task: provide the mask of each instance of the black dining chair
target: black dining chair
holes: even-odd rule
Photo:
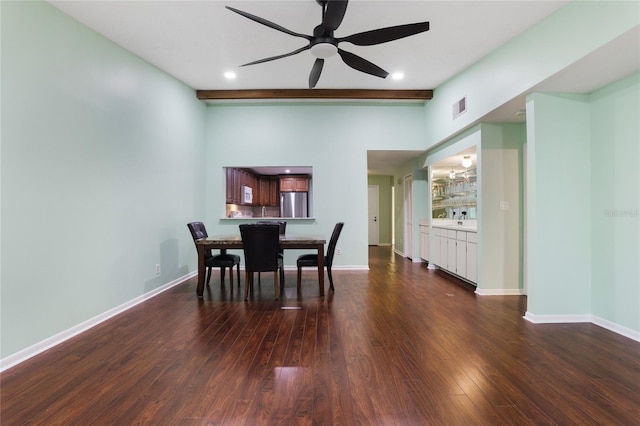
[[[230,281],[231,289],[233,289],[233,267],[236,266],[237,270],[238,287],[240,284],[240,256],[231,254],[223,253],[216,255],[212,254],[210,249],[205,255],[205,263],[207,270],[206,284],[208,285],[211,277],[212,268],[221,268],[221,284],[224,284],[225,273],[225,269],[229,267],[230,273]],[[191,233],[194,243],[198,240],[208,237],[205,225],[201,222],[192,222],[187,224],[188,228]]]
[[[279,231],[280,235],[285,235],[286,231],[287,222],[285,221],[258,221],[255,223],[260,224],[278,224],[279,226]],[[282,258],[284,259],[284,250],[280,249],[279,253]],[[261,277],[260,273],[258,273],[258,283],[260,283]]]
[[[324,264],[327,270],[331,291],[335,291],[334,288],[332,276],[332,268],[333,258],[335,253],[336,245],[344,224],[343,222],[339,222],[335,226],[330,239],[327,250],[327,253],[324,258]],[[301,273],[303,267],[318,267],[318,262],[317,253],[309,254],[300,255],[297,260],[297,290],[300,294],[301,286]]]
[[[280,227],[278,223],[268,224],[245,224],[239,225],[244,252],[245,264],[245,300],[248,300],[249,287],[253,288],[253,280],[254,272],[263,272],[274,271],[274,288],[276,301],[279,297],[279,287],[284,287],[284,279],[283,260],[280,254],[280,246],[279,242],[280,232]],[[278,272],[280,278],[278,281]]]

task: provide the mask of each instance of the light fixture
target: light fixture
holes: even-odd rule
[[[462,161],[462,166],[466,168],[468,168],[472,165],[472,161],[470,156],[464,156],[464,157]]]
[[[236,78],[236,76],[235,72],[231,71],[228,71],[224,73],[224,77],[229,80],[232,80]]]
[[[338,50],[337,45],[327,42],[320,42],[313,45],[310,50],[312,54],[317,58],[325,59],[330,57],[336,54]]]
[[[404,78],[404,74],[401,72],[396,72],[392,74],[392,79],[395,80],[402,80]]]
[[[456,175],[454,170],[451,170],[449,173],[449,179],[453,180],[453,178],[454,180]]]

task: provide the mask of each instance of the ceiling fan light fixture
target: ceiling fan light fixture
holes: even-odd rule
[[[470,156],[464,156],[464,157],[462,161],[462,166],[466,168],[468,168],[472,165],[472,161]]]
[[[310,48],[311,53],[317,58],[323,59],[328,58],[335,55],[338,51],[337,46],[331,43],[325,42],[321,42],[314,45]]]
[[[452,169],[449,173],[449,179],[453,180],[454,178],[455,180],[456,174],[454,170],[453,170]]]
[[[404,73],[400,72],[396,72],[391,75],[392,79],[398,81],[404,79]]]

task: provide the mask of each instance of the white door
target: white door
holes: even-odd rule
[[[407,257],[413,260],[413,224],[412,191],[412,175],[405,176],[404,193],[404,206],[405,228],[405,245],[404,250]]]
[[[379,245],[379,185],[369,185],[368,188],[368,245]]]

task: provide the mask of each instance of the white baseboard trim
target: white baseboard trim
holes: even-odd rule
[[[475,293],[480,296],[519,296],[523,294],[522,289],[486,289],[476,288]]]
[[[631,339],[640,342],[640,332],[604,319],[593,315],[538,315],[527,311],[523,318],[528,321],[535,324],[564,323],[592,323],[615,333]]]
[[[0,372],[7,370],[79,334],[155,296],[175,286],[180,284],[197,275],[197,270],[170,282],[109,310],[35,344],[6,357],[0,360]]]
[[[406,254],[396,249],[394,249],[394,253],[402,257],[407,257]]]
[[[604,319],[597,316],[592,316],[592,323],[611,331],[629,338],[636,341],[640,342],[640,332]]]
[[[524,314],[524,318],[530,322],[537,324],[550,323],[576,323],[591,322],[591,315],[573,314],[564,315],[560,314],[548,315],[542,315],[534,314],[528,311]]]

